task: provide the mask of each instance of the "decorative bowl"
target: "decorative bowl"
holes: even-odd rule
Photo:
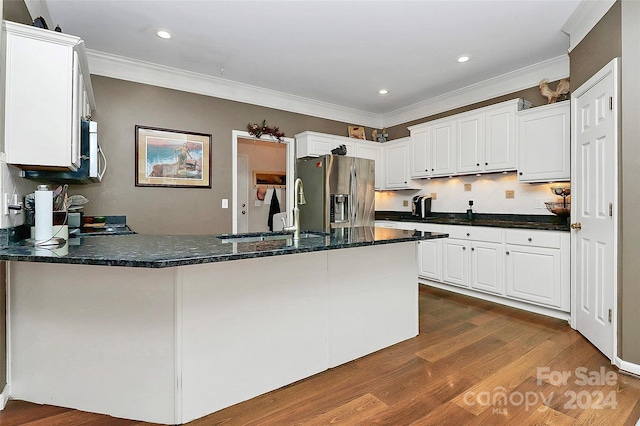
[[[545,202],[546,207],[548,211],[560,217],[570,217],[570,204],[562,202]]]

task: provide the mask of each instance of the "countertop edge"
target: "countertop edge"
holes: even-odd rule
[[[240,260],[323,251],[352,248],[417,241],[440,238],[446,238],[449,234],[441,233],[420,232],[392,238],[371,241],[341,242],[332,241],[331,243],[317,246],[287,247],[275,249],[254,251],[239,253],[204,255],[184,258],[148,260],[120,259],[104,257],[95,257],[43,255],[16,254],[6,253],[10,249],[4,249],[5,253],[0,252],[0,260],[75,265],[111,266],[156,269]],[[113,238],[108,236],[90,238]]]

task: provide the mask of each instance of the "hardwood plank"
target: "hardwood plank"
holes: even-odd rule
[[[467,391],[472,392],[477,395],[483,392],[491,393],[497,388],[504,388],[507,393],[512,390],[532,374],[532,370],[535,370],[536,366],[543,365],[562,351],[563,347],[551,341],[544,341],[533,349],[502,369],[483,380]],[[476,415],[481,413],[488,407],[480,405],[469,405],[465,400],[465,396],[461,395],[454,400],[461,407],[466,409]]]
[[[575,424],[575,420],[571,417],[549,408],[548,408],[543,411],[535,410],[531,413],[531,415],[524,420],[523,424],[532,425],[539,425],[570,426]]]
[[[417,355],[429,361],[435,361],[452,354],[494,333],[503,329],[509,325],[509,319],[500,317],[480,327],[476,327],[470,330],[439,343],[430,345],[429,347],[417,353]]]
[[[385,410],[389,407],[370,393],[362,396],[337,407],[325,413],[320,414],[307,419],[300,419],[296,424],[313,426],[328,425],[326,424],[337,425],[348,425],[368,423],[369,418]]]
[[[454,425],[467,425],[475,419],[475,416],[466,410],[462,409],[458,405],[451,401],[449,401],[437,407],[422,418],[410,423],[410,426],[431,426]]]

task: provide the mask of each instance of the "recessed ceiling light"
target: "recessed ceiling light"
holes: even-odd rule
[[[386,89],[380,89],[378,93],[382,95],[388,94],[388,90]]]
[[[459,57],[458,56],[457,62],[462,63],[466,62],[471,58],[468,56],[464,55]]]
[[[158,30],[157,32],[157,36],[164,39],[169,39],[171,38],[171,34],[166,30]]]

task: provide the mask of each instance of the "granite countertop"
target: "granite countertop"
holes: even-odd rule
[[[428,223],[451,225],[484,226],[493,227],[548,230],[563,231],[570,231],[569,221],[556,216],[548,215],[493,214],[475,214],[473,220],[468,220],[465,213],[432,213],[431,217],[421,218],[412,216],[410,212],[388,211],[376,211],[375,220],[383,220],[407,222]]]
[[[135,234],[129,235],[95,236],[71,238],[64,245],[44,248],[34,248],[32,240],[24,240],[11,244],[0,251],[0,260],[76,264],[155,268],[170,267],[217,262],[327,250],[415,241],[447,237],[447,234],[369,227],[335,229],[331,234],[309,233],[310,237],[302,238],[296,244],[283,233],[196,236],[154,235]],[[250,241],[230,242],[229,237],[257,237],[261,235],[276,235],[282,239],[262,241]]]

